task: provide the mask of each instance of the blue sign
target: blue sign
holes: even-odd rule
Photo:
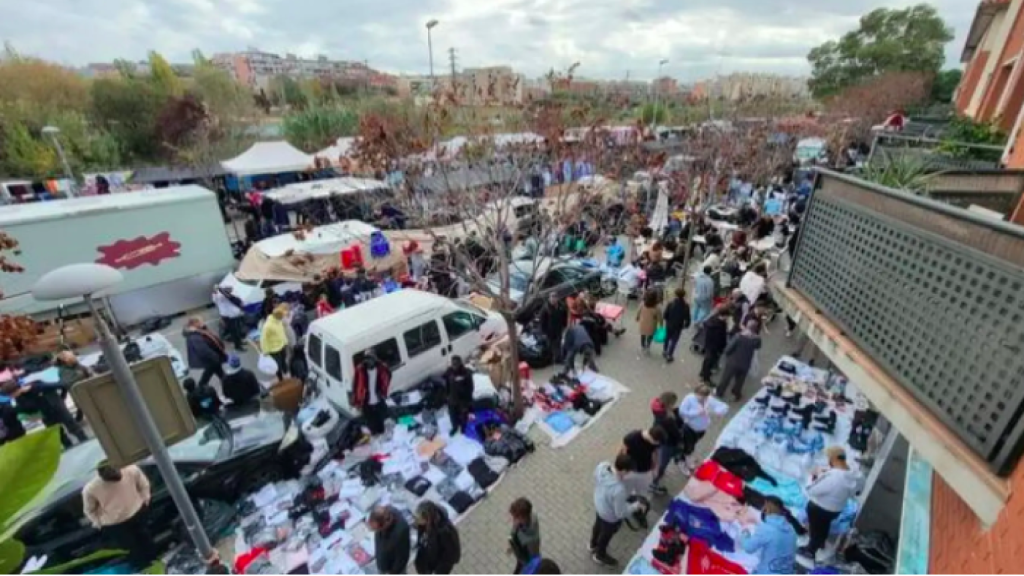
[[[930,545],[930,518],[933,472],[932,466],[911,447],[908,454],[904,500],[897,557],[896,574],[928,574],[928,564]]]

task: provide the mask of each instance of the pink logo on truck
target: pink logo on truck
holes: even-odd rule
[[[119,269],[131,270],[145,264],[157,265],[164,260],[180,257],[180,243],[172,240],[168,232],[163,232],[151,237],[142,236],[129,240],[120,240],[110,245],[96,248],[102,255],[95,263],[103,264]]]

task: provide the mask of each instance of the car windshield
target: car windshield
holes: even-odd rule
[[[171,458],[178,462],[214,462],[259,446],[280,440],[284,434],[284,419],[279,415],[264,415],[236,419],[219,425],[211,424],[204,426],[188,438],[168,448]],[[60,499],[77,490],[92,477],[97,466],[106,456],[98,440],[92,439],[64,452],[54,477],[36,500],[36,503]],[[233,438],[228,442],[229,433]]]

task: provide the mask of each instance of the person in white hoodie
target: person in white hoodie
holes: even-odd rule
[[[849,468],[844,448],[837,446],[832,446],[826,450],[830,468],[820,474],[814,476],[805,491],[808,497],[807,512],[809,528],[809,544],[799,550],[799,554],[814,561],[817,553],[827,541],[832,523],[841,513],[849,499],[855,496],[858,484],[858,474]]]
[[[609,567],[618,565],[618,561],[607,553],[607,548],[612,538],[617,532],[626,518],[640,510],[643,505],[639,502],[631,503],[627,500],[629,493],[623,479],[635,469],[634,462],[627,454],[619,454],[616,458],[614,464],[602,461],[595,470],[595,484],[594,501],[596,514],[589,545],[592,559],[597,563]]]
[[[712,416],[724,416],[728,411],[728,405],[712,396],[710,387],[702,384],[697,387],[694,392],[684,397],[679,406],[678,411],[682,424],[682,451],[681,455],[683,471],[688,474],[692,473],[695,465],[691,457],[699,440],[703,437],[710,426]]]

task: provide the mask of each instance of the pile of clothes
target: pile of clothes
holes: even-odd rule
[[[581,427],[585,425],[600,412],[605,405],[615,399],[616,392],[607,380],[593,373],[587,372],[575,377],[557,373],[546,383],[535,390],[532,395],[533,405],[545,414],[544,421],[553,432],[560,435],[568,432],[574,427]]]
[[[310,573],[360,574],[374,561],[373,537],[364,523],[374,506],[387,504],[398,510],[411,521],[412,510],[426,498],[441,506],[454,521],[487,495],[510,466],[533,450],[533,443],[510,427],[501,413],[493,410],[474,411],[468,434],[450,435],[451,423],[445,410],[422,409],[418,414],[402,416],[381,435],[334,458],[326,459],[301,478],[271,483],[241,501],[238,511],[240,520],[236,535],[235,572],[247,574],[280,574],[306,570]]]

